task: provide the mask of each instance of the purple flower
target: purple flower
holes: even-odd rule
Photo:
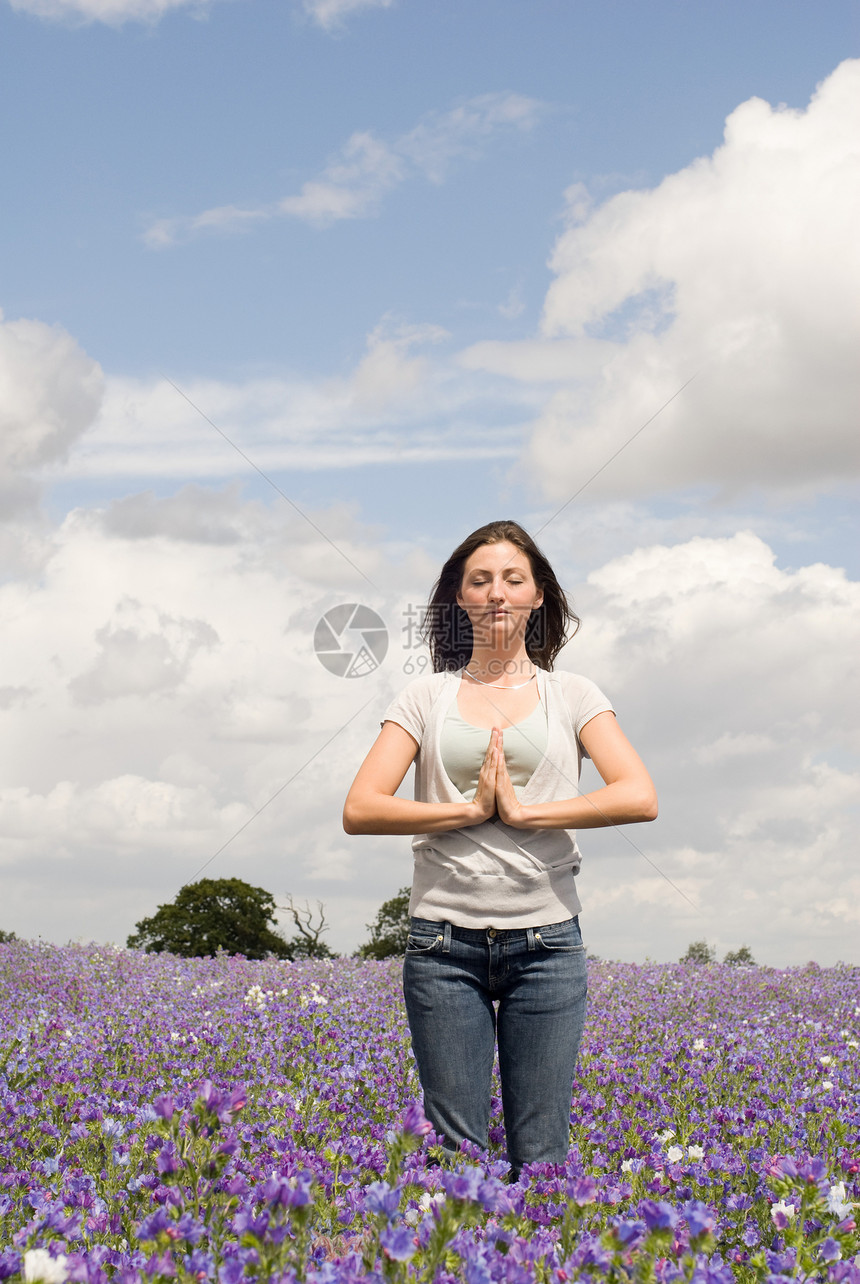
[[[286,1178],[273,1173],[265,1183],[262,1191],[263,1197],[269,1204],[287,1207],[305,1207],[313,1201],[313,1179],[310,1173],[305,1172],[291,1178]]]
[[[164,1174],[170,1174],[179,1171],[182,1166],[182,1162],[176,1152],[175,1147],[171,1144],[167,1144],[159,1153],[157,1157],[156,1163],[159,1173]]]
[[[256,1239],[262,1239],[265,1235],[270,1223],[270,1216],[267,1210],[262,1210],[257,1216],[251,1208],[239,1209],[232,1221],[233,1230],[240,1236],[247,1234],[252,1236]]]
[[[396,1228],[387,1227],[380,1233],[380,1243],[387,1257],[396,1261],[408,1261],[414,1256],[417,1248],[414,1232],[407,1226],[402,1225]]]
[[[138,1239],[144,1241],[153,1240],[159,1234],[167,1231],[170,1221],[166,1209],[162,1207],[157,1209],[143,1220],[138,1227],[136,1234]]]
[[[5,1279],[21,1270],[22,1264],[22,1260],[21,1256],[17,1251],[11,1250],[5,1250],[0,1253],[0,1279]]]
[[[466,1202],[479,1202],[479,1193],[482,1182],[482,1175],[479,1169],[471,1166],[458,1172],[442,1173],[442,1187],[451,1198]]]
[[[621,1219],[612,1226],[611,1231],[613,1238],[622,1246],[626,1248],[638,1248],[641,1244],[646,1232],[645,1222],[628,1219]]]
[[[400,1202],[400,1192],[389,1187],[385,1182],[377,1181],[367,1186],[365,1193],[365,1206],[369,1212],[391,1217],[397,1212]]]
[[[568,1182],[566,1186],[566,1195],[579,1206],[585,1206],[595,1202],[597,1198],[597,1184],[593,1178],[586,1176]]]
[[[831,1237],[827,1237],[822,1243],[819,1248],[819,1253],[823,1261],[828,1264],[840,1260],[842,1256],[842,1252],[840,1247],[836,1240]]]
[[[677,1223],[678,1215],[672,1206],[664,1202],[657,1202],[650,1200],[642,1200],[639,1205],[639,1212],[649,1231],[673,1229]]]
[[[211,1081],[206,1080],[202,1086],[198,1099],[208,1113],[216,1116],[221,1123],[232,1123],[236,1114],[245,1106],[247,1099],[247,1090],[243,1087],[238,1087],[230,1091],[220,1091]]]
[[[219,1284],[240,1284],[244,1274],[244,1263],[239,1257],[234,1257],[227,1259],[220,1268],[218,1274]]]
[[[683,1215],[688,1227],[691,1238],[695,1239],[703,1235],[715,1233],[717,1220],[715,1215],[706,1205],[699,1201],[690,1201],[683,1207]]]
[[[422,1138],[432,1131],[432,1126],[426,1118],[422,1107],[418,1102],[413,1100],[408,1103],[402,1119],[401,1129],[406,1134],[418,1138]]]

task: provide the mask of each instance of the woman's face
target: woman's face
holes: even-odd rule
[[[536,587],[529,557],[509,541],[480,546],[466,561],[457,603],[469,616],[475,643],[494,646],[518,644],[524,636],[531,612],[542,604],[544,594]]]

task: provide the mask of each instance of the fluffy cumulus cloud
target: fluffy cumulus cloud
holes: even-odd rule
[[[528,131],[536,125],[544,109],[535,99],[512,93],[489,93],[472,98],[448,111],[428,113],[414,128],[397,138],[386,140],[366,130],[353,134],[320,174],[304,183],[299,192],[267,204],[247,207],[231,204],[208,209],[196,215],[161,218],[150,224],[143,237],[148,246],[158,250],[208,231],[235,232],[272,219],[288,217],[323,226],[342,220],[372,216],[378,211],[384,195],[409,178],[420,177],[435,183],[442,182],[451,163],[458,158],[475,156],[499,134]]]
[[[0,484],[8,484],[48,464],[64,458],[75,441],[92,422],[99,408],[102,392],[102,374],[97,364],[85,354],[65,330],[33,320],[4,321],[0,312]]]
[[[853,854],[853,820],[859,796],[860,737],[852,712],[860,695],[855,657],[860,639],[860,586],[832,567],[819,564],[788,571],[779,568],[769,547],[749,531],[726,539],[695,538],[679,545],[642,548],[593,572],[581,600],[589,623],[569,651],[577,666],[592,674],[614,695],[621,719],[650,762],[662,799],[662,818],[651,827],[583,838],[590,855],[582,895],[592,911],[592,943],[599,953],[618,951],[621,924],[634,957],[662,950],[679,957],[689,940],[707,937],[724,951],[745,942],[768,961],[855,958],[860,883]]]
[[[533,432],[528,458],[550,497],[559,498],[587,481],[632,434],[683,387],[642,436],[594,481],[590,494],[621,497],[702,488],[725,495],[751,485],[786,491],[831,485],[857,473],[856,413],[860,398],[860,250],[853,216],[860,202],[860,61],[846,61],[821,84],[806,109],[791,109],[751,98],[728,116],[723,145],[649,190],[623,191],[595,209],[580,186],[569,193],[568,224],[550,260],[555,277],[546,297],[542,339],[515,346],[484,344],[463,356],[474,367],[559,382]]]
[[[388,701],[415,671],[418,655],[404,622],[436,573],[424,554],[404,543],[391,553],[342,509],[312,513],[313,526],[286,507],[244,501],[234,486],[216,490],[196,485],[159,498],[145,492],[66,518],[38,581],[7,581],[0,589],[4,633],[3,738],[8,749],[0,796],[0,847],[4,869],[4,927],[28,934],[122,940],[136,922],[196,874],[237,875],[277,892],[325,902],[338,949],[355,947],[379,904],[411,877],[408,840],[344,837],[339,823],[343,796]],[[758,536],[743,534],[641,548],[598,567],[577,596],[586,626],[562,658],[565,666],[591,674],[614,699],[623,725],[652,767],[661,794],[662,816],[654,825],[584,834],[583,896],[589,945],[606,956],[678,958],[690,940],[705,936],[724,950],[746,942],[762,960],[779,963],[854,957],[859,897],[853,843],[858,737],[854,720],[860,586],[824,564],[783,571]],[[329,608],[352,600],[372,605],[387,623],[391,645],[381,668],[350,681],[328,672],[313,652],[316,623]],[[552,545],[563,550],[573,543],[560,518]],[[564,552],[554,557],[561,578],[570,583],[573,571]],[[359,566],[379,590],[350,569]]]
[[[49,551],[51,534],[39,512],[45,470],[61,465],[95,419],[101,403],[104,382],[101,369],[63,328],[28,319],[4,320],[0,312],[0,568],[4,573],[36,571]]]
[[[340,927],[342,944],[355,944],[373,910],[373,859],[362,877],[360,922],[344,924],[336,909],[339,897],[347,902],[354,855],[340,827],[340,801],[350,772],[390,692],[386,673],[351,682],[328,673],[313,653],[314,628],[323,612],[349,598],[369,600],[388,617],[392,606],[350,569],[353,561],[381,582],[380,559],[345,512],[333,509],[312,516],[327,538],[292,512],[240,504],[230,490],[209,496],[204,506],[197,491],[71,514],[54,537],[53,552],[38,581],[9,580],[0,589],[4,633],[3,740],[6,749],[0,798],[5,919],[20,933],[122,940],[138,918],[171,896],[238,832],[240,837],[207,869],[215,875],[235,874],[276,891],[315,898],[323,882],[330,916]],[[390,890],[391,872],[380,884],[377,905]]]

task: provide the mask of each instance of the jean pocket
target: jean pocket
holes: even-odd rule
[[[536,943],[543,949],[551,953],[560,953],[571,954],[584,953],[585,949],[577,923],[564,924],[562,930],[542,929],[535,929],[534,935]]]
[[[415,932],[408,935],[406,949],[406,955],[428,954],[441,947],[443,940],[443,933],[428,934]]]

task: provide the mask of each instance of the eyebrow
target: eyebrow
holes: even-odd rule
[[[530,573],[529,569],[515,564],[513,565],[509,564],[502,568],[502,574],[523,574]],[[490,574],[494,573],[489,568],[473,567],[466,573],[470,575],[479,574]]]

